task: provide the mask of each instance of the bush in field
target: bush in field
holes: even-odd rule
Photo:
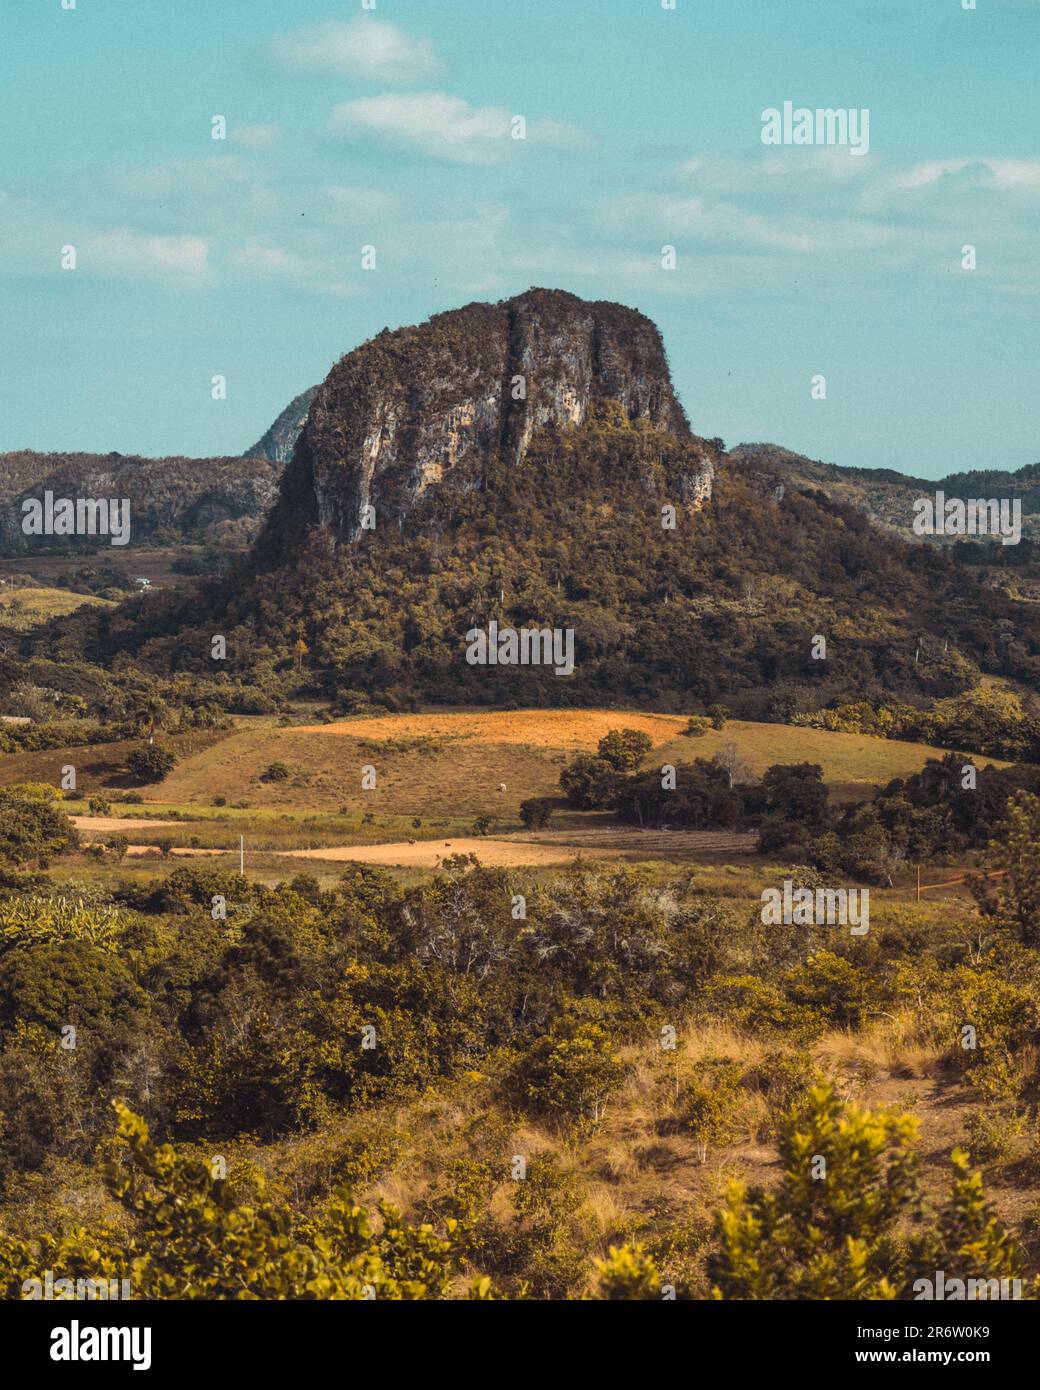
[[[240,1203],[227,1181],[214,1177],[209,1163],[153,1141],[142,1118],[118,1104],[120,1152],[106,1170],[106,1185],[129,1219],[129,1233],[77,1230],[63,1236],[46,1234],[31,1242],[0,1234],[0,1296],[20,1297],[22,1281],[47,1268],[61,1269],[66,1277],[131,1277],[135,1298],[360,1300],[370,1298],[408,1300],[444,1298],[457,1271],[454,1222],[442,1238],[429,1227],[407,1226],[393,1207],[380,1203],[378,1232],[368,1212],[338,1192],[305,1218],[295,1217],[283,1202],[270,1202],[263,1194],[263,1178],[257,1177],[258,1194]],[[489,1297],[486,1279],[470,1289],[470,1297]]]
[[[549,823],[553,810],[553,801],[549,798],[530,798],[521,803],[519,809],[520,818],[525,827],[529,829],[537,829],[544,828]]]
[[[128,1023],[144,1000],[128,971],[113,953],[84,941],[71,940],[18,947],[6,953],[0,961],[0,1026],[10,1027],[18,1020],[39,1024],[57,1033],[68,1023],[80,1027],[105,1027],[114,1022]]]
[[[1023,1267],[1023,1254],[985,1200],[979,1174],[971,1172],[965,1153],[953,1151],[953,1185],[949,1199],[937,1214],[925,1214],[917,1176],[916,1119],[891,1109],[872,1111],[842,1104],[830,1087],[811,1090],[805,1105],[785,1119],[778,1139],[783,1172],[779,1187],[768,1193],[733,1182],[717,1219],[718,1249],[709,1259],[709,1271],[718,1299],[912,1299],[920,1292],[919,1279],[933,1279],[939,1269],[947,1278],[986,1280],[1018,1277]],[[899,1239],[898,1224],[909,1219],[919,1230],[906,1240]]]
[[[609,731],[599,742],[597,750],[598,757],[607,762],[618,772],[627,773],[635,770],[652,748],[652,739],[646,734],[640,731],[626,728]]]
[[[15,864],[23,864],[35,860],[45,864],[52,856],[78,844],[78,834],[65,813],[55,802],[30,795],[20,795],[12,790],[0,791],[0,863],[5,860]]]
[[[640,1243],[611,1247],[607,1259],[594,1261],[597,1277],[596,1298],[609,1301],[636,1301],[659,1300],[662,1295],[662,1278],[652,1258]]]
[[[164,779],[176,764],[176,756],[172,750],[157,744],[146,744],[132,750],[127,759],[127,766],[132,775],[141,782],[146,784],[159,782]]]
[[[690,737],[703,737],[713,726],[713,719],[702,716],[691,716],[682,732],[683,736]]]
[[[532,1108],[562,1119],[596,1125],[602,1118],[608,1097],[624,1078],[625,1069],[606,1030],[597,1023],[563,1021],[549,1034],[537,1040],[520,1062],[514,1076],[523,1097]]]
[[[611,805],[622,783],[622,778],[615,766],[606,759],[584,753],[578,755],[560,775],[560,786],[572,804],[582,809],[602,809]]]

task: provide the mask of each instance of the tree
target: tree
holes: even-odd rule
[[[163,746],[153,744],[141,746],[132,750],[127,759],[127,768],[139,782],[146,784],[162,781],[176,764],[176,756],[173,751]]]
[[[1003,877],[995,891],[980,883],[974,889],[976,898],[990,917],[1007,924],[1019,939],[1028,946],[1040,946],[1040,797],[1021,790],[1007,802],[1005,814],[989,847],[988,860],[995,871],[1003,871]]]
[[[520,818],[525,827],[529,829],[537,829],[544,828],[549,823],[553,810],[553,801],[549,798],[529,798],[521,803],[519,809]]]
[[[618,772],[623,773],[634,771],[653,746],[650,736],[638,730],[627,728],[610,730],[599,742],[597,751],[599,758],[605,761]]]
[[[78,833],[65,813],[55,802],[43,800],[33,795],[20,795],[12,790],[0,791],[0,862],[6,860],[15,864],[23,864],[34,859],[45,862],[52,856],[78,844]]]
[[[734,742],[726,742],[713,755],[714,762],[726,772],[730,789],[737,783],[748,783],[754,778],[750,765],[740,754]]]
[[[791,765],[775,765],[768,768],[762,779],[767,811],[785,815],[789,820],[813,829],[822,828],[826,815],[828,790],[823,781],[822,767],[816,764],[802,763]]]
[[[724,729],[729,716],[729,712],[726,706],[721,704],[712,704],[707,707],[707,715],[711,720],[712,728],[718,731]]]
[[[592,809],[610,807],[623,780],[614,765],[605,759],[583,753],[578,755],[560,775],[560,786],[572,804],[582,809]]]

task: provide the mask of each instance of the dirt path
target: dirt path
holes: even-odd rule
[[[471,838],[455,838],[450,841],[423,841],[334,847],[309,850],[281,851],[281,856],[288,857],[343,862],[350,861],[402,867],[434,868],[445,858],[458,854],[476,854],[483,865],[497,867],[536,866],[569,863],[579,855],[587,858],[614,859],[620,854],[617,850],[594,849],[586,850],[576,846],[536,844],[530,842],[477,837]]]
[[[153,829],[185,825],[184,821],[141,818],[93,816],[74,815],[69,818],[78,829],[95,830],[101,832],[117,832],[126,830]]]

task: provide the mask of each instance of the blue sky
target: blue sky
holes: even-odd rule
[[[499,299],[539,284],[633,305],[658,321],[693,429],[727,441],[768,440],[837,463],[941,473],[973,467],[1018,467],[1040,459],[1037,292],[1040,287],[1040,152],[1036,65],[1040,44],[1040,0],[888,0],[677,0],[673,11],[651,0],[380,0],[367,12],[358,0],[91,0],[7,4],[0,25],[0,447],[203,455],[242,452],[296,393],[323,378],[335,359],[373,334],[476,299]],[[762,145],[762,111],[783,104],[870,109],[870,150]],[[511,139],[509,119],[525,116],[527,140]],[[963,245],[977,247],[977,270],[961,269]],[[227,400],[211,399],[213,376],[227,377]],[[810,381],[824,374],[828,399],[812,400]],[[60,269],[64,245],[76,246],[77,269]],[[228,139],[212,140],[213,116],[226,117]],[[661,246],[676,246],[676,269],[662,269]],[[362,270],[362,246],[376,247],[376,270]]]

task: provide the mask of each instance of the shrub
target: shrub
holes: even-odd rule
[[[157,744],[146,744],[132,750],[127,759],[127,766],[132,775],[144,784],[155,783],[164,779],[176,764],[176,756],[172,750]]]
[[[609,1094],[619,1085],[625,1074],[625,1069],[606,1030],[597,1023],[564,1021],[557,1024],[553,1031],[535,1042],[513,1074],[525,1101],[535,1109],[557,1117],[596,1125],[601,1120]]]
[[[15,794],[10,790],[2,790],[0,794],[0,861],[6,860],[16,864],[23,864],[34,859],[44,864],[52,856],[78,844],[78,834],[65,813],[55,802]]]
[[[703,737],[713,725],[713,721],[709,718],[702,716],[691,716],[688,720],[686,728],[682,730],[683,736],[692,737]]]
[[[599,758],[605,761],[618,772],[627,773],[635,770],[652,747],[652,739],[646,734],[640,731],[626,728],[609,731],[599,742],[597,752]]]
[[[539,829],[545,827],[549,822],[553,812],[553,801],[549,798],[529,798],[521,803],[519,809],[520,818],[525,827],[529,829]]]

